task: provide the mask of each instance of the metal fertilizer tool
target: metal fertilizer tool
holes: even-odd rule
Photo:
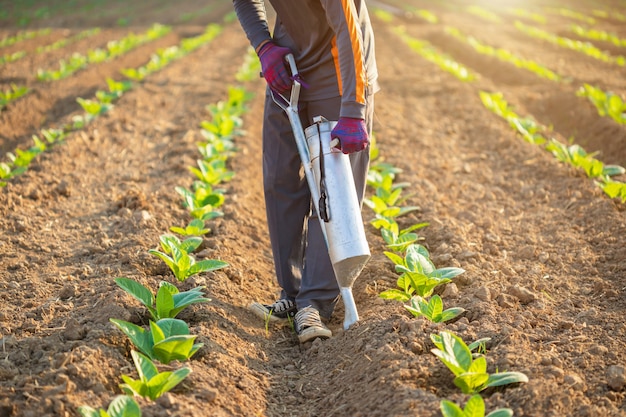
[[[271,92],[274,102],[285,111],[289,119],[303,166],[304,171],[328,250],[345,308],[344,329],[348,328],[359,320],[358,313],[352,291],[352,285],[371,256],[367,242],[353,176],[348,155],[333,149],[338,143],[337,139],[331,141],[330,134],[337,122],[329,121],[320,116],[314,117],[314,124],[304,130],[298,113],[298,106],[301,84],[293,55],[286,55],[294,79],[289,100],[279,94]]]

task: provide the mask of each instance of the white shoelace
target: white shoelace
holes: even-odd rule
[[[277,301],[269,307],[276,313],[281,313],[286,311],[292,308],[294,303],[290,300],[284,299]]]
[[[306,307],[300,310],[299,310],[296,316],[296,320],[299,328],[314,327],[312,326],[318,327],[322,327],[322,323],[320,317],[319,312],[315,309],[311,307]]]

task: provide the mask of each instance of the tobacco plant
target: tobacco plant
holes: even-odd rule
[[[485,406],[484,401],[478,393],[469,398],[464,408],[462,409],[454,403],[448,400],[441,400],[440,407],[443,417],[509,417],[513,416],[513,412],[511,409],[507,408],[498,409],[491,412],[485,416]]]
[[[440,296],[435,294],[428,300],[418,296],[411,297],[411,306],[405,305],[405,307],[413,316],[418,317],[423,316],[432,322],[439,323],[451,320],[463,313],[466,310],[460,307],[455,307],[443,310],[443,302]]]
[[[117,285],[130,295],[142,303],[148,310],[155,321],[165,318],[175,318],[182,310],[191,305],[199,303],[209,302],[210,299],[204,298],[203,287],[197,287],[188,291],[180,292],[176,286],[165,281],[161,281],[156,296],[147,288],[137,281],[123,277],[114,279]]]
[[[191,190],[179,186],[174,188],[183,198],[183,206],[189,210],[191,216],[196,219],[207,220],[222,216],[224,214],[217,210],[224,202],[225,198],[222,190],[218,189],[213,189],[212,185],[196,181]]]
[[[174,236],[168,235],[161,236],[161,245],[164,251],[163,252],[150,248],[149,253],[158,257],[166,263],[179,281],[183,281],[190,277],[199,273],[212,271],[229,266],[226,262],[208,259],[206,260],[196,261],[194,257],[187,252],[192,247],[194,251],[196,247],[188,246],[198,241],[194,238],[189,238],[182,242]]]
[[[603,117],[607,116],[621,124],[626,124],[626,101],[617,94],[608,91],[606,92],[601,89],[585,83],[577,92],[577,95],[581,97],[586,97],[596,108],[599,115]]]
[[[157,360],[164,364],[168,364],[174,360],[184,361],[189,359],[204,345],[201,343],[194,343],[197,336],[189,334],[189,329],[187,323],[182,320],[171,318],[166,318],[155,321],[150,321],[149,331],[137,325],[123,320],[111,318],[110,321],[118,327],[122,332],[126,334],[137,349],[152,360]]]
[[[11,84],[10,89],[4,91],[0,91],[0,110],[6,106],[10,102],[14,101],[28,93],[29,91],[28,87],[24,86],[18,86],[15,84]]]
[[[408,301],[415,295],[425,298],[431,296],[435,288],[443,284],[450,282],[455,277],[466,271],[461,268],[453,267],[441,268],[437,269],[429,258],[429,254],[427,250],[424,246],[417,244],[412,244],[407,247],[404,258],[401,256],[391,252],[385,252],[385,255],[395,263],[395,270],[401,274],[397,281],[397,288],[384,291],[379,296],[386,299],[393,299],[405,302]]]
[[[460,337],[452,333],[446,331],[442,331],[437,338],[430,337],[436,347],[430,351],[441,360],[452,372],[455,376],[454,380],[454,384],[461,389],[464,394],[475,394],[487,388],[515,383],[528,382],[528,378],[525,374],[518,372],[505,372],[490,374],[487,371],[487,363],[486,358],[482,355],[474,356],[470,348],[463,341]]]
[[[117,395],[111,402],[107,410],[101,409],[97,410],[87,406],[78,407],[79,414],[83,417],[141,417],[141,410],[139,405],[133,398],[126,395]]]
[[[139,378],[137,381],[126,375],[121,375],[125,384],[120,384],[120,388],[128,395],[135,395],[155,400],[172,389],[185,379],[192,371],[191,368],[186,367],[178,369],[172,372],[159,372],[156,366],[149,358],[142,354],[133,350],[131,353]]]
[[[210,229],[205,226],[205,222],[200,219],[192,219],[188,225],[183,228],[183,227],[174,226],[170,227],[170,231],[178,234],[184,236],[199,236],[204,235],[210,232]]]
[[[381,235],[387,246],[390,250],[398,252],[405,252],[408,246],[420,240],[419,234],[412,232],[414,231],[430,225],[426,222],[413,225],[407,228],[400,230],[397,222],[393,219],[378,215],[371,222],[376,228],[380,228]]]

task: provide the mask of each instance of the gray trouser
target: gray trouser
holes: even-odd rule
[[[275,104],[268,92],[266,96],[263,132],[263,164],[264,190],[268,225],[278,283],[282,289],[281,297],[294,300],[299,309],[310,305],[316,308],[324,318],[330,318],[339,294],[339,290],[319,221],[312,206],[309,188],[301,167],[301,161],[293,134],[292,128],[285,111]],[[315,116],[322,116],[329,120],[338,120],[341,102],[341,97],[331,99],[303,102],[299,103],[299,114],[303,128],[310,126]],[[369,147],[363,151],[351,154],[350,158],[359,202],[362,203],[366,185],[366,178],[369,167]],[[368,99],[366,122],[371,138],[373,107],[373,94]]]

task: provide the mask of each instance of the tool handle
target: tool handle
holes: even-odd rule
[[[285,56],[286,59],[289,65],[290,69],[292,75],[293,85],[291,89],[289,100],[281,94],[273,91],[270,91],[273,101],[280,106],[283,110],[288,111],[291,107],[297,114],[297,107],[300,93],[301,85],[298,75],[298,69],[297,69],[294,56],[290,53]]]

